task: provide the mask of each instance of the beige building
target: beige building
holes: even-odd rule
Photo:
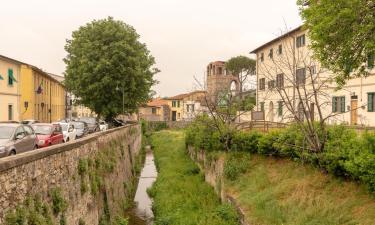
[[[192,120],[198,115],[208,111],[206,101],[207,92],[205,91],[195,91],[185,94],[182,100],[182,120],[186,121],[190,121]]]
[[[167,100],[160,98],[157,98],[153,99],[145,105],[139,108],[139,112],[138,113],[139,119],[143,119],[147,121],[169,121],[170,119],[170,108]]]
[[[20,74],[21,62],[19,62],[4,56],[0,56],[0,121],[15,120],[19,121],[20,117],[20,84],[19,86]]]
[[[334,74],[321,66],[312,56],[312,52],[309,47],[308,31],[299,27],[285,34],[270,41],[252,51],[257,57],[257,108],[258,111],[263,111],[265,115],[265,120],[276,122],[288,122],[294,119],[290,110],[301,112],[308,109],[308,115],[312,118],[317,119],[318,114],[316,104],[318,101],[321,106],[323,116],[328,118],[327,122],[331,124],[343,124],[354,125],[375,126],[375,76],[373,66],[374,62],[368,62],[367,68],[371,75],[365,78],[357,78],[349,80],[345,86],[337,91],[337,86],[333,78]],[[313,87],[319,87],[317,101],[311,99],[314,92]],[[292,102],[292,108],[286,107],[286,101]],[[306,92],[298,94],[298,90],[302,90]],[[306,116],[302,113],[299,118]],[[305,89],[301,89],[302,85]]]

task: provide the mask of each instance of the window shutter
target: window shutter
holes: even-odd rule
[[[374,112],[374,100],[373,102],[374,98],[374,93],[368,93],[368,112]]]
[[[341,98],[341,112],[345,112],[345,96],[344,96],[342,97]]]
[[[332,112],[337,112],[337,99],[338,98],[334,97],[332,99]]]

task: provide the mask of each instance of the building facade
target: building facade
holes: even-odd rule
[[[206,104],[206,98],[207,92],[205,91],[195,91],[185,95],[183,98],[182,110],[182,120],[186,121],[190,121],[192,120],[198,115],[208,111]]]
[[[0,55],[0,120],[14,120],[19,121],[27,119],[33,119],[38,120],[41,122],[50,122],[65,118],[65,89],[61,82],[52,77],[47,73],[36,67],[26,63],[22,62]]]
[[[317,104],[318,102],[323,116],[329,124],[340,124],[370,126],[375,126],[375,75],[373,66],[375,62],[368,62],[367,69],[370,75],[365,78],[356,78],[348,80],[345,86],[338,89],[334,79],[335,74],[321,66],[313,57],[313,53],[309,47],[308,31],[299,27],[255,49],[252,53],[256,54],[257,62],[257,92],[256,96],[257,104],[257,110],[264,112],[265,120],[275,122],[289,122],[295,120],[296,113],[290,113],[293,111],[301,114],[297,117],[302,119],[307,115],[315,120],[319,119]],[[316,92],[317,99],[314,98]]]
[[[0,56],[0,121],[16,120],[20,120],[20,87],[19,83],[20,77],[20,71],[21,63],[17,61],[11,59],[4,56]]]
[[[221,61],[215,61],[217,62],[212,62],[207,66],[206,70],[207,78],[206,76],[207,82],[206,80],[207,86],[207,92],[211,99],[215,99],[216,98],[222,93],[226,94],[229,91],[234,91],[237,93],[239,90],[239,78],[228,71],[225,66],[225,62]]]
[[[65,118],[65,97],[66,93],[63,84],[51,76],[47,73],[36,67],[28,64],[23,64],[21,67],[21,80],[20,84],[21,88],[21,115],[20,120],[33,119],[43,122],[47,122],[47,123],[60,120]]]
[[[139,119],[142,119],[148,121],[169,121],[170,119],[170,108],[167,100],[159,98],[155,98],[149,102],[145,105],[139,108],[139,112],[138,113]]]

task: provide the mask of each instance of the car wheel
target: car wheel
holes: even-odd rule
[[[9,156],[16,155],[16,151],[14,150],[12,150],[9,154]]]
[[[38,145],[35,145],[33,149],[34,150],[38,149]]]
[[[69,138],[67,138],[66,143],[69,142]]]

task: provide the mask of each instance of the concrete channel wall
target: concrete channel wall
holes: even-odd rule
[[[192,146],[188,146],[188,151],[190,156],[197,164],[200,168],[205,174],[205,181],[212,186],[217,194],[223,202],[228,202],[232,204],[236,209],[240,217],[240,221],[242,225],[250,225],[246,222],[243,209],[239,205],[236,201],[225,189],[224,168],[225,160],[224,155],[214,159],[208,160],[205,151],[200,150],[196,151]]]
[[[134,179],[133,169],[133,163],[141,148],[141,127],[137,124],[113,129],[103,132],[93,134],[81,139],[67,143],[36,150],[10,157],[0,159],[0,224],[4,224],[4,217],[18,207],[25,204],[25,200],[36,196],[49,207],[52,212],[55,204],[50,190],[59,190],[66,205],[63,212],[55,212],[52,216],[53,223],[58,225],[63,215],[67,225],[80,224],[97,225],[101,216],[107,212],[120,212],[123,204],[132,188],[132,183]]]

